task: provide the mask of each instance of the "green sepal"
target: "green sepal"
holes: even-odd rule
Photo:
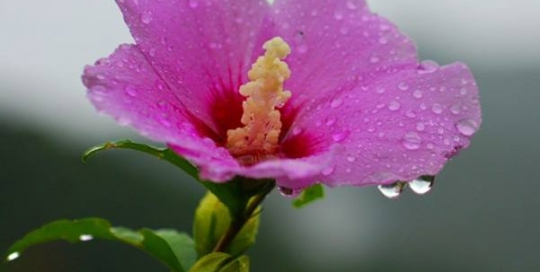
[[[244,255],[238,258],[234,258],[234,257],[230,255],[225,253],[217,252],[218,253],[213,253],[203,256],[188,272],[248,272],[250,263],[249,262],[249,257]]]
[[[84,152],[82,156],[82,161],[85,162],[92,156],[99,152],[106,150],[113,149],[129,149],[139,151],[169,162],[178,167],[182,169],[188,174],[194,178],[198,180],[199,178],[199,170],[185,159],[180,156],[173,151],[167,148],[160,148],[154,147],[144,144],[136,143],[129,140],[118,140],[120,141],[108,142],[93,147]]]
[[[94,218],[76,220],[61,220],[49,223],[29,233],[10,247],[8,251],[7,260],[12,260],[14,256],[19,256],[28,248],[35,245],[58,240],[63,240],[73,243],[83,242],[98,239],[110,240],[124,243],[140,249],[156,258],[169,267],[173,272],[182,272],[187,271],[194,263],[196,259],[196,254],[193,240],[186,234],[177,232],[169,229],[157,230],[143,229],[136,231],[122,227],[112,227],[110,223],[104,219]]]
[[[257,180],[240,177],[237,177],[225,183],[216,183],[207,181],[203,181],[202,184],[220,200],[229,210],[232,216],[236,218],[243,216],[244,210],[247,204],[252,197],[259,194],[266,194],[274,188],[275,184],[273,180],[265,179]]]
[[[227,207],[211,192],[207,192],[201,201],[195,213],[195,218],[193,228],[193,234],[196,250],[199,256],[204,256],[212,252],[221,238],[225,235],[231,224],[231,215]],[[249,248],[254,245],[258,231],[260,219],[259,212],[261,208],[258,208],[252,217],[247,221],[238,234],[230,244],[225,252],[234,256],[238,256],[244,253]]]
[[[295,199],[292,204],[296,208],[301,208],[311,203],[320,199],[324,198],[324,187],[320,184],[316,184],[312,186],[305,189],[298,198]]]

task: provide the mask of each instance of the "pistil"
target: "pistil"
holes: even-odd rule
[[[241,86],[239,91],[246,99],[243,103],[243,114],[240,122],[245,126],[227,131],[227,147],[233,156],[234,156],[243,164],[251,164],[275,155],[279,147],[278,142],[282,127],[281,114],[278,109],[284,106],[287,101],[290,97],[291,93],[283,89],[283,82],[290,77],[291,72],[287,64],[283,60],[290,52],[290,47],[281,37],[276,37],[264,43],[263,47],[266,51],[264,55],[258,58],[248,73],[249,82]]]

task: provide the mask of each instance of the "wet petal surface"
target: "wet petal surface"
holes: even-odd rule
[[[369,85],[359,87],[332,98],[313,100],[298,117],[293,129],[298,127],[310,134],[321,149],[333,145],[343,145],[343,152],[335,156],[332,165],[318,177],[328,185],[357,185],[386,184],[401,180],[410,181],[422,175],[436,175],[442,168],[447,160],[469,145],[471,136],[480,126],[481,120],[477,86],[468,69],[465,65],[458,63],[439,68],[430,62],[420,69],[402,71],[374,82]]]

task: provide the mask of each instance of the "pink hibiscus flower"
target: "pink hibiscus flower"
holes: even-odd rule
[[[294,189],[302,188],[320,182],[330,186],[349,185],[379,185],[402,181],[411,181],[423,175],[436,175],[450,158],[469,145],[470,139],[480,126],[481,118],[477,85],[466,64],[458,63],[440,67],[432,61],[419,62],[414,43],[387,20],[370,12],[363,0],[276,0],[274,4],[259,0],[116,0],[135,39],[136,45],[122,45],[110,56],[85,69],[83,80],[88,89],[88,97],[98,110],[114,117],[120,124],[131,126],[148,138],[165,143],[200,169],[201,178],[217,182],[225,182],[237,175],[252,178],[274,178],[279,186]]]

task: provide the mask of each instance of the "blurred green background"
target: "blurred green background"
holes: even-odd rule
[[[372,0],[372,9],[391,19],[416,40],[422,57],[445,63],[461,60],[469,64],[480,86],[484,123],[469,149],[448,164],[437,180],[433,191],[422,197],[406,191],[398,200],[385,199],[375,187],[328,189],[326,199],[300,210],[292,209],[289,200],[275,193],[266,202],[258,243],[249,251],[254,271],[540,271],[540,218],[538,214],[540,185],[538,176],[540,149],[540,42],[540,2],[532,0],[503,1],[425,0],[392,1],[388,0]],[[79,79],[83,66],[109,54],[118,44],[132,41],[112,0],[85,1],[51,0],[47,1],[0,1],[0,253],[28,231],[55,219],[99,216],[126,227],[176,228],[190,232],[192,214],[204,190],[174,167],[146,156],[128,151],[105,152],[83,165],[78,157],[87,147],[108,140],[125,138],[143,140],[129,129],[117,126],[110,118],[98,115],[85,98],[85,90]],[[75,245],[60,242],[34,247],[14,262],[0,264],[0,271],[18,272],[77,271],[168,271],[165,267],[138,250],[114,242],[94,241]]]

